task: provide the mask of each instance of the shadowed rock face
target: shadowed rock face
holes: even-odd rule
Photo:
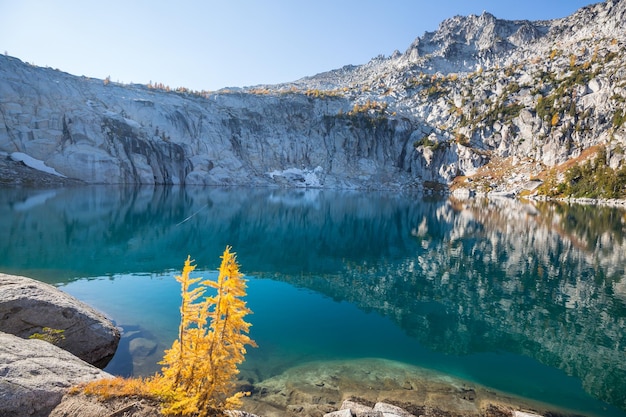
[[[26,339],[36,333],[43,333],[43,327],[63,331],[64,338],[58,341],[57,345],[87,362],[102,368],[109,362],[116,350],[121,334],[108,319],[92,308],[47,284],[25,277],[0,274],[0,330]]]
[[[80,383],[112,376],[107,373],[86,363],[70,353],[45,341],[37,340],[25,340],[16,336],[0,332],[0,392],[0,415],[16,417],[46,417],[60,403],[63,395],[67,389]]]
[[[519,176],[493,180],[491,188],[520,190],[520,185],[543,170],[576,157],[591,146],[604,145],[611,167],[623,166],[626,133],[621,110],[626,99],[625,79],[626,7],[623,1],[609,1],[584,8],[567,18],[538,22],[501,20],[489,14],[447,19],[436,31],[419,37],[403,54],[376,58],[362,66],[350,66],[286,84],[204,94],[166,92],[138,85],[121,85],[31,66],[9,57],[0,56],[0,151],[9,155],[18,151],[43,162],[63,175],[93,183],[244,185],[298,187],[394,189],[421,186],[426,182],[449,183],[459,175],[476,175],[478,168],[495,158],[511,158],[513,165],[522,166]]]

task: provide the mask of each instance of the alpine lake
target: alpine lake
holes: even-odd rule
[[[174,276],[180,274],[188,254],[198,265],[192,276],[215,279],[224,248],[231,245],[246,278],[251,336],[259,346],[249,349],[241,373],[252,385],[302,365],[340,363],[370,359],[419,368],[545,404],[568,415],[626,416],[626,213],[623,209],[548,202],[523,202],[509,199],[469,200],[386,192],[230,188],[89,186],[42,190],[2,189],[0,193],[0,272],[31,277],[51,284],[104,312],[123,330],[118,352],[105,370],[114,374],[148,376],[159,370],[162,354],[178,335],[180,287]]]

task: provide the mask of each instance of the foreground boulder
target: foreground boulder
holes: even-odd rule
[[[24,338],[28,338],[35,333],[42,333],[45,327],[62,331],[64,338],[56,342],[57,346],[75,355],[86,362],[101,368],[108,363],[116,351],[120,338],[119,331],[108,318],[91,307],[50,285],[26,277],[0,274],[0,331]]]
[[[70,353],[45,341],[37,340],[27,340],[8,334],[0,332],[0,398],[0,416],[25,417],[33,417],[46,416],[59,404],[63,396],[69,387],[80,383],[102,378],[111,377],[111,375],[79,359]]]

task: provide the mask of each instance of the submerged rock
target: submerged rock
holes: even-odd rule
[[[341,409],[343,410],[334,411],[330,413],[325,414],[324,417],[353,417],[352,411],[349,409]]]
[[[0,332],[0,396],[0,416],[25,417],[46,417],[60,402],[67,389],[77,384],[111,376],[107,373],[81,360],[70,353],[45,341],[37,340],[26,340],[13,335]]]
[[[110,320],[98,311],[50,285],[26,277],[9,275],[0,273],[0,331],[12,334],[22,338],[28,338],[34,334],[44,332],[44,328],[62,330],[63,337],[56,344],[81,359],[102,369],[108,363],[116,351],[120,338],[120,333]]]
[[[129,349],[130,353],[134,356],[145,357],[153,354],[157,347],[157,343],[153,340],[141,337],[130,340]]]
[[[324,417],[354,417],[352,416],[361,417],[415,417],[415,415],[401,407],[383,402],[378,402],[372,407],[350,400],[345,400],[342,404],[340,410],[325,414]]]
[[[345,361],[311,362],[305,365],[294,367],[280,374],[254,384],[251,396],[243,399],[243,408],[263,417],[277,417],[303,415],[333,417],[353,416],[360,417],[408,417],[412,416],[439,417],[473,416],[510,417],[517,410],[528,410],[551,411],[544,404],[521,399],[459,379],[421,368],[393,361],[378,359],[360,359]],[[407,383],[413,388],[407,389]]]

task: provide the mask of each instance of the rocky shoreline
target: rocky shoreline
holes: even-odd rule
[[[87,185],[79,180],[61,177],[37,170],[27,166],[21,162],[12,160],[9,156],[0,154],[0,186],[13,187],[27,187],[46,188]],[[626,199],[606,199],[584,198],[553,198],[537,195],[528,195],[523,198],[532,201],[555,201],[570,204],[577,204],[594,205],[621,208],[626,208]],[[450,195],[458,199],[489,198],[519,198],[517,193],[496,192],[490,193],[474,193],[467,189],[460,187],[449,192]]]
[[[411,416],[438,417],[512,417],[548,415],[563,416],[575,414],[566,410],[556,410],[546,405],[494,391],[488,388],[429,370],[383,359],[361,359],[343,361],[315,362],[291,368],[284,373],[243,388],[251,389],[252,395],[244,400],[244,409],[257,415],[265,417],[298,416],[325,417],[347,417],[352,416],[375,417],[407,417]]]
[[[580,198],[568,197],[564,198],[550,197],[533,193],[521,196],[521,190],[526,190],[529,188],[518,188],[509,191],[479,192],[466,188],[460,187],[453,187],[448,194],[458,200],[485,199],[515,199],[531,201],[549,201],[570,204],[593,205],[620,208],[626,208],[626,199],[604,198]]]
[[[111,321],[95,310],[54,287],[26,277],[0,274],[0,372],[2,376],[0,396],[0,415],[39,417],[106,417],[117,415],[142,417],[160,416],[157,404],[141,398],[122,398],[100,401],[82,394],[69,394],[70,388],[80,383],[112,376],[92,364],[104,367],[117,347],[121,335]],[[244,400],[244,411],[232,411],[231,416],[257,416],[270,417],[287,416],[336,417],[358,416],[367,417],[393,417],[424,416],[440,417],[473,416],[495,417],[506,416],[525,417],[540,413],[556,415],[546,406],[510,396],[426,370],[380,359],[366,359],[338,362],[315,363],[293,368],[282,374],[251,385],[245,383],[246,375],[242,375],[242,389],[251,391],[252,395]],[[45,327],[63,330],[65,337],[57,347],[45,341],[28,339],[32,334],[41,332]]]
[[[116,351],[120,338],[120,333],[110,320],[92,308],[50,285],[25,277],[0,273],[0,374],[2,378],[0,382],[0,415],[10,415],[14,417],[32,417],[47,416],[59,403],[69,388],[80,383],[112,376],[100,369],[106,365]],[[51,336],[55,337],[54,344],[48,342]]]
[[[530,200],[541,201],[553,201],[565,203],[570,204],[593,205],[620,208],[626,208],[626,199],[609,199],[587,198],[551,198],[540,196],[533,196]]]

